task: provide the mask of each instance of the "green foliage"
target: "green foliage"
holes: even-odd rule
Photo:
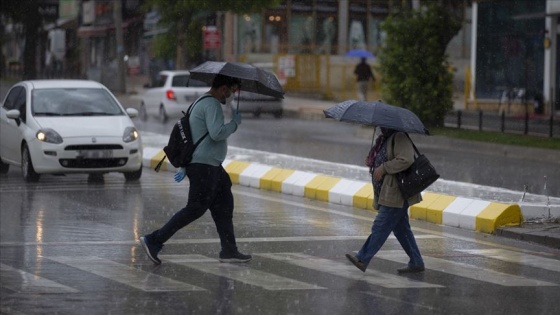
[[[429,2],[427,6],[418,11],[405,10],[388,17],[381,27],[387,34],[385,44],[378,56],[380,65],[378,69],[382,77],[382,92],[383,98],[387,103],[407,108],[415,112],[427,127],[442,126],[444,121],[445,114],[452,109],[452,75],[445,51],[447,44],[460,29],[460,21],[453,19],[449,13],[435,2]]]
[[[264,9],[274,7],[280,4],[282,0],[178,0],[174,1],[164,0],[150,0],[145,3],[146,10],[153,6],[156,7],[161,16],[160,25],[168,28],[168,32],[159,36],[154,43],[154,52],[157,57],[166,58],[176,58],[178,45],[183,45],[182,50],[186,52],[187,59],[193,61],[200,61],[203,47],[201,30],[206,21],[206,17],[218,11],[223,12],[228,11],[239,14],[259,12]]]
[[[172,32],[168,32],[157,36],[153,39],[153,53],[156,57],[161,58],[165,60],[174,60],[176,55],[175,36],[171,36]]]

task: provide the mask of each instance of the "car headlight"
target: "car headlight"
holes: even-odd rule
[[[124,132],[123,137],[123,141],[126,143],[134,141],[138,139],[139,135],[138,131],[133,127],[127,127]]]
[[[49,128],[39,130],[36,134],[36,138],[40,141],[50,143],[59,144],[63,142],[63,140],[61,136],[54,130]]]

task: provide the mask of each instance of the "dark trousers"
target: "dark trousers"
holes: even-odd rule
[[[157,243],[163,244],[179,230],[201,217],[209,209],[213,218],[221,242],[222,252],[227,253],[235,253],[237,250],[232,219],[233,217],[234,202],[231,190],[232,183],[228,174],[222,166],[212,166],[204,164],[190,164],[185,170],[190,182],[190,186],[187,205],[173,216],[162,228],[153,232],[150,236]]]

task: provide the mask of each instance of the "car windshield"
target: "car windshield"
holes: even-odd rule
[[[198,80],[190,79],[190,75],[177,75],[173,77],[172,84],[173,87],[209,87],[209,84],[203,82]]]
[[[52,89],[37,89],[32,91],[32,111],[34,116],[102,116],[125,115],[122,109],[106,90],[98,88],[54,88]]]

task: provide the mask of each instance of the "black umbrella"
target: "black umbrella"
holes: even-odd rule
[[[213,81],[215,76],[219,74],[240,79],[241,83],[240,90],[276,97],[279,98],[283,98],[284,91],[278,80],[274,74],[270,72],[246,63],[230,62],[222,62],[208,61],[190,70],[191,78],[211,84]]]
[[[410,133],[429,134],[428,130],[424,126],[420,119],[414,113],[407,109],[387,104],[380,101],[373,102],[349,100],[338,104],[324,111],[325,117],[343,121],[388,128]]]

